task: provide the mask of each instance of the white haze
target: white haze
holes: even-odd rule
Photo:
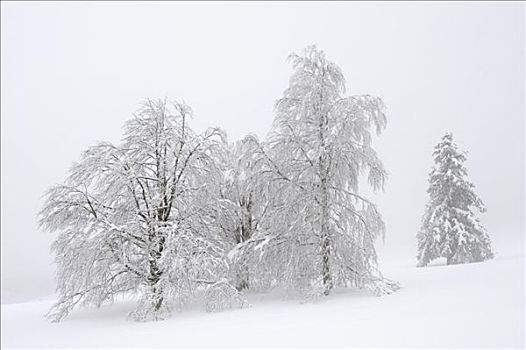
[[[225,128],[231,140],[252,132],[263,138],[273,121],[273,105],[287,85],[291,69],[285,57],[314,42],[343,69],[350,94],[371,93],[382,97],[388,106],[388,124],[385,133],[375,140],[376,149],[391,175],[384,192],[373,196],[382,211],[387,227],[386,240],[377,244],[382,260],[415,258],[416,235],[427,198],[427,178],[432,165],[431,151],[445,131],[452,131],[460,148],[469,151],[467,165],[471,179],[489,211],[481,217],[493,240],[496,252],[524,253],[524,3],[320,3],[316,2],[144,3],[2,3],[1,8],[1,246],[2,303],[28,299],[53,292],[53,270],[48,246],[54,236],[40,231],[35,220],[44,190],[64,179],[68,168],[90,144],[104,140],[118,142],[123,124],[146,96],[183,99],[194,109],[196,130],[215,125]]]

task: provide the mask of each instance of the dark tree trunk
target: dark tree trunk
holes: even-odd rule
[[[454,255],[449,255],[447,258],[447,265],[451,265],[456,264],[456,261]]]
[[[164,300],[162,288],[158,284],[160,280],[162,275],[162,271],[158,263],[162,255],[164,249],[165,237],[159,234],[156,230],[152,230],[149,239],[151,247],[152,247],[149,254],[149,275],[148,280],[152,293],[152,303],[155,312],[161,309]],[[158,240],[158,242],[154,241]]]
[[[252,234],[252,200],[250,194],[247,199],[242,199],[240,203],[241,207],[244,208],[244,215],[242,223],[239,229],[239,233],[237,243],[242,243],[251,238]],[[242,265],[237,268],[236,275],[236,289],[239,291],[249,288],[249,267],[246,265]]]
[[[244,265],[239,267],[236,276],[236,290],[241,291],[249,288],[249,273],[248,266]]]

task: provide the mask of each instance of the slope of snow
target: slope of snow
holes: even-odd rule
[[[520,255],[511,257],[498,257],[494,260],[467,265],[445,266],[438,264],[425,268],[415,268],[412,262],[393,262],[383,267],[384,274],[400,282],[403,288],[391,296],[377,297],[355,290],[338,290],[332,295],[317,302],[301,304],[298,300],[285,298],[276,294],[249,295],[252,308],[207,314],[202,308],[190,307],[174,315],[170,320],[150,323],[137,323],[126,319],[126,313],[133,308],[134,303],[125,301],[96,310],[76,310],[61,323],[50,323],[42,317],[54,301],[46,300],[1,306],[1,348],[32,347],[127,347],[339,347],[492,347],[499,348],[524,347],[524,256]]]

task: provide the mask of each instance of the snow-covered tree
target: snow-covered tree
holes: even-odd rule
[[[265,190],[266,186],[262,181],[261,170],[262,158],[258,151],[259,140],[253,135],[248,135],[241,140],[229,144],[225,149],[222,165],[223,169],[222,185],[220,193],[221,203],[220,225],[223,230],[225,242],[230,248],[230,253],[227,258],[230,262],[233,282],[238,290],[248,289],[250,282],[250,264],[238,250],[260,229],[270,206]]]
[[[190,108],[182,103],[163,100],[147,100],[125,127],[124,138],[118,146],[108,143],[99,143],[84,152],[79,162],[73,165],[64,184],[54,186],[47,193],[44,206],[40,214],[40,224],[46,230],[59,232],[52,248],[56,256],[59,301],[50,311],[49,315],[55,322],[65,317],[75,305],[98,306],[123,294],[134,294],[139,296],[138,308],[130,314],[136,320],[153,320],[165,318],[172,308],[185,302],[200,289],[205,289],[207,309],[215,310],[226,305],[244,304],[237,292],[227,281],[229,267],[225,259],[225,247],[217,221],[218,190],[220,185],[221,171],[218,161],[224,145],[225,135],[220,129],[210,129],[202,134],[195,134],[188,124],[191,114]]]
[[[466,158],[465,154],[459,151],[451,133],[446,133],[435,148],[433,154],[435,165],[430,174],[428,193],[430,197],[422,222],[422,226],[417,235],[418,243],[418,266],[425,266],[434,259],[443,257],[447,259],[447,264],[453,264],[477,262],[493,258],[490,239],[486,231],[474,214],[473,208],[485,213],[485,208],[480,198],[474,193],[474,186],[467,178],[467,170],[464,164]]]
[[[365,174],[371,186],[376,190],[383,188],[387,173],[372,146],[371,127],[379,134],[386,124],[383,104],[380,98],[368,95],[345,96],[345,79],[339,67],[327,59],[322,51],[311,45],[305,49],[303,55],[290,55],[294,71],[284,95],[276,104],[276,116],[271,133],[264,145],[257,144],[265,165],[261,171],[261,181],[269,184],[272,202],[268,222],[245,243],[244,248],[253,259],[252,266],[257,269],[260,282],[303,290],[310,294],[329,294],[333,286],[354,286],[368,288],[379,294],[389,293],[398,288],[397,284],[382,277],[378,270],[374,241],[384,235],[384,224],[376,206],[358,192],[358,181],[361,174]]]

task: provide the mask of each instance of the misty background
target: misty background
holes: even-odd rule
[[[384,133],[375,139],[374,145],[390,174],[384,193],[371,194],[364,182],[362,190],[378,204],[387,226],[386,241],[377,243],[381,265],[395,262],[416,263],[416,235],[425,206],[433,148],[446,131],[452,131],[459,147],[469,152],[467,164],[470,178],[489,211],[479,216],[489,232],[497,258],[524,253],[524,171],[525,65],[524,3],[415,3],[271,2],[189,3],[151,2],[101,3],[1,3],[1,267],[2,303],[22,301],[54,293],[53,268],[49,246],[55,235],[40,231],[36,222],[44,191],[64,179],[70,166],[87,147],[99,141],[119,142],[124,124],[146,96],[185,100],[194,110],[193,128],[200,131],[211,125],[225,128],[232,142],[251,132],[264,139],[272,124],[274,102],[282,95],[292,71],[286,59],[289,54],[315,43],[341,68],[347,80],[348,94],[374,94],[383,98],[387,106],[388,125]]]

